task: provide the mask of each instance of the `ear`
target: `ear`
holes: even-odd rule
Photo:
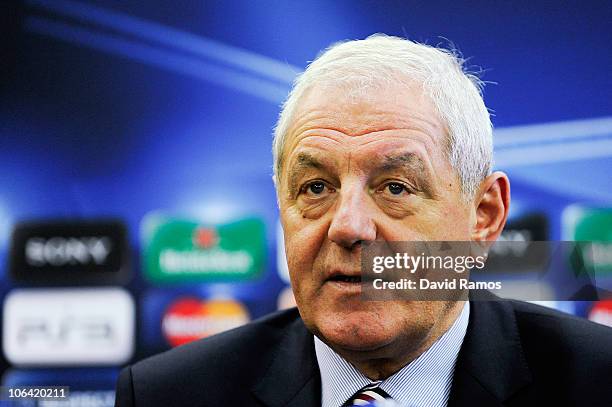
[[[502,172],[495,172],[490,175],[482,182],[474,202],[476,211],[476,221],[472,231],[472,241],[495,241],[500,235],[507,220],[510,202],[510,185],[508,177]]]

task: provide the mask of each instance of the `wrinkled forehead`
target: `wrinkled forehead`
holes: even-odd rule
[[[305,126],[318,124],[333,120],[335,125],[345,129],[347,135],[360,135],[368,132],[369,128],[399,126],[407,125],[411,119],[410,116],[418,116],[433,126],[437,125],[433,104],[420,88],[416,86],[396,86],[378,83],[356,84],[342,82],[338,84],[316,84],[305,91],[296,104],[287,133],[288,138],[297,133]]]
[[[419,82],[367,82],[363,83],[351,81],[325,82],[315,84],[305,90],[297,102],[286,133],[282,154],[284,163],[288,163],[287,158],[309,137],[326,134],[335,134],[336,141],[344,141],[349,146],[358,144],[351,138],[370,139],[389,137],[395,131],[421,133],[429,138],[428,143],[446,152],[447,132],[431,99]]]

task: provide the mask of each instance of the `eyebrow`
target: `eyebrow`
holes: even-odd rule
[[[433,188],[429,178],[429,172],[420,156],[414,153],[404,153],[397,155],[385,155],[381,164],[377,167],[378,172],[388,172],[400,170],[409,173],[413,178],[417,184],[416,187],[423,191],[430,199],[435,196]]]
[[[381,165],[378,167],[382,170],[387,171],[404,168],[420,172],[425,171],[425,166],[421,158],[417,155],[413,153],[404,153],[397,155],[385,155]]]
[[[429,198],[435,197],[434,190],[428,177],[429,173],[421,157],[414,153],[409,152],[397,155],[385,155],[380,164],[375,169],[378,173],[383,172],[402,171],[411,175],[416,183],[416,187],[422,191]],[[296,164],[292,166],[288,175],[289,185],[288,189],[291,196],[295,196],[299,179],[309,170],[314,169],[320,170],[328,167],[315,156],[306,152],[300,152],[296,158]]]
[[[289,192],[291,196],[294,196],[297,188],[297,184],[300,177],[307,171],[311,169],[321,169],[326,166],[314,156],[306,152],[302,152],[297,155],[296,160],[296,164],[292,166],[289,174]]]

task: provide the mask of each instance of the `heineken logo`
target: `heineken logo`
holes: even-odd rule
[[[193,237],[193,242],[195,246],[202,248],[208,248],[217,245],[219,241],[218,235],[214,229],[210,228],[199,227],[195,231]]]
[[[236,274],[247,274],[251,269],[253,262],[252,256],[246,251],[234,251],[212,250],[208,251],[163,249],[160,254],[159,259],[159,267],[170,274],[185,274],[222,272]]]
[[[193,220],[154,216],[145,220],[145,260],[146,274],[153,282],[173,282],[247,279],[255,277],[263,269],[265,248],[265,229],[262,220],[251,218],[220,225],[205,225]]]

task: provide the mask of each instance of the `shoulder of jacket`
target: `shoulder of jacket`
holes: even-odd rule
[[[213,374],[223,371],[227,374],[229,369],[239,366],[254,365],[265,363],[265,359],[270,352],[291,328],[293,324],[302,323],[296,308],[276,312],[237,328],[206,338],[192,342],[142,360],[131,366],[131,370],[135,382],[145,376],[149,377],[154,376],[172,377],[177,374],[182,374],[186,371],[192,371],[204,374]]]

